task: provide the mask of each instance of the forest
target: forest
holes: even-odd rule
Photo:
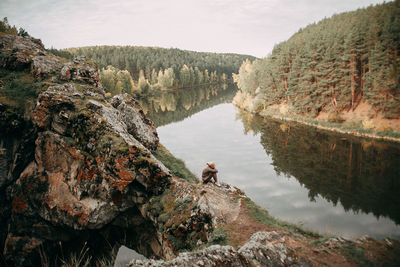
[[[150,90],[191,87],[191,86],[220,83],[225,83],[232,80],[231,73],[237,73],[240,66],[244,60],[254,61],[255,57],[247,55],[243,55],[227,53],[223,54],[219,53],[199,52],[182,50],[174,48],[169,49],[156,47],[122,46],[93,46],[89,47],[72,48],[54,52],[64,56],[84,56],[93,60],[99,65],[102,82],[107,91],[113,94],[124,93],[130,93],[134,91],[145,93]]]
[[[375,116],[379,113],[386,119],[400,118],[400,1],[395,1],[336,15],[301,29],[288,40],[276,45],[271,54],[264,58],[253,62],[246,60],[240,68],[239,73],[234,78],[241,90],[235,99],[239,106],[250,106],[253,111],[258,113],[274,105],[287,105],[287,109],[290,113],[311,118],[318,116],[322,112],[336,114],[353,110],[363,101],[372,106],[371,116]]]

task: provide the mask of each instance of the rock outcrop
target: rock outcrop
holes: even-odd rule
[[[128,266],[130,267],[141,266],[155,267],[172,266],[177,266],[188,267],[195,266],[199,267],[210,266],[230,266],[234,267],[247,266],[312,266],[310,262],[303,257],[299,257],[292,249],[284,244],[282,239],[282,235],[273,231],[271,232],[258,232],[254,234],[247,243],[237,250],[230,246],[213,245],[198,252],[194,252],[180,253],[178,257],[168,261],[147,259],[145,260],[132,260]]]
[[[6,261],[13,265],[29,265],[37,263],[40,248],[49,254],[59,241],[69,242],[83,233],[89,237],[88,231],[103,229],[110,226],[117,218],[129,215],[134,217],[136,225],[151,225],[146,230],[155,231],[153,222],[139,213],[140,207],[152,197],[161,194],[170,183],[170,174],[168,169],[152,155],[152,150],[157,149],[158,137],[152,122],[145,118],[139,105],[133,98],[127,95],[116,96],[108,102],[102,88],[96,66],[83,58],[77,58],[72,62],[64,63],[58,58],[46,52],[41,43],[34,39],[8,35],[0,36],[1,64],[6,70],[33,76],[35,80],[45,81],[46,86],[38,96],[33,110],[26,116],[18,115],[12,106],[0,105],[1,138],[0,172],[2,245]],[[163,256],[145,248],[143,252],[149,256]],[[141,232],[135,231],[139,240]]]

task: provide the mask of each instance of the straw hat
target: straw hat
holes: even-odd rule
[[[215,163],[213,162],[208,162],[206,163],[209,167],[214,168],[215,168]]]

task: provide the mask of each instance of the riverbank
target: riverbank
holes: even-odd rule
[[[244,250],[255,243],[254,238],[261,235],[271,237],[263,244],[257,244],[259,251],[265,249],[271,253],[276,253],[280,248],[285,247],[284,259],[293,258],[301,266],[375,266],[379,265],[390,266],[399,266],[400,241],[388,237],[380,240],[364,236],[357,239],[350,239],[330,234],[322,234],[307,230],[300,226],[277,219],[269,214],[269,212],[256,204],[240,189],[224,183],[219,187],[212,184],[204,185],[183,175],[179,177],[187,181],[178,182],[180,188],[191,188],[191,195],[199,197],[198,204],[207,203],[210,214],[214,214],[213,222],[215,219],[214,229],[206,242],[199,246],[195,246],[192,252],[186,252],[184,257],[179,254],[176,258],[163,261],[151,261],[133,262],[139,265],[148,266],[147,263],[157,266],[168,266],[172,264],[184,265],[188,259],[191,264],[202,260],[206,261],[211,259],[205,255],[215,255],[218,259],[220,250],[225,248],[231,254],[229,258],[234,259],[242,255]],[[185,165],[176,166],[170,170],[175,173],[191,173]],[[180,161],[162,146],[158,156],[166,154],[167,158],[176,158],[171,161]],[[179,203],[188,197],[183,194],[174,196],[174,201]],[[248,257],[249,262],[261,262],[259,257]],[[228,264],[233,262],[226,258]],[[188,251],[184,248],[177,251]],[[190,211],[192,205],[187,204]],[[172,218],[179,217],[176,213]],[[180,214],[186,213],[180,210]]]
[[[200,197],[197,203],[201,209],[206,208],[210,214],[213,214],[213,229],[205,242],[198,242],[192,249],[188,249],[184,246],[178,247],[183,244],[180,239],[185,236],[181,231],[190,229],[185,223],[178,221],[174,224],[180,225],[174,232],[174,237],[166,235],[170,245],[175,251],[180,252],[176,257],[168,257],[164,260],[132,260],[129,266],[169,266],[173,265],[184,266],[245,266],[249,265],[260,266],[268,265],[281,266],[293,265],[304,266],[399,266],[400,241],[389,238],[378,240],[366,236],[353,240],[326,234],[319,234],[305,230],[296,225],[279,220],[273,217],[265,210],[258,206],[239,189],[227,184],[216,186],[212,184],[191,183],[178,179],[176,184],[183,193],[189,187],[192,196]],[[190,221],[192,206],[189,202],[187,205],[181,205],[177,213],[170,216],[164,226],[170,225],[169,220],[178,220],[183,217]],[[186,199],[185,194],[177,194],[171,201],[180,203]],[[196,234],[195,230],[187,236],[189,237]],[[168,194],[160,198],[168,198]],[[167,203],[161,199],[161,203]]]
[[[278,104],[265,107],[260,107],[257,99],[253,99],[248,95],[239,93],[234,98],[232,103],[239,108],[258,115],[276,120],[295,122],[327,131],[335,132],[343,134],[372,139],[400,143],[400,119],[388,120],[377,114],[374,118],[370,118],[369,114],[373,108],[364,102],[360,103],[358,107],[353,111],[337,113],[331,113],[321,112],[316,118],[305,117],[298,115],[291,111],[291,107],[286,104]]]

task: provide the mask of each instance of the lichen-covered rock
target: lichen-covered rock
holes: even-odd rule
[[[145,260],[133,260],[127,265],[130,267],[142,266],[151,267],[177,266],[188,267],[196,266],[200,267],[210,266],[230,266],[234,267],[251,266],[250,262],[230,246],[213,245],[205,249],[198,252],[180,253],[177,257],[173,259],[168,261],[147,259]]]
[[[249,241],[237,251],[246,258],[250,260],[255,266],[311,266],[311,264],[305,259],[297,256],[294,250],[288,247],[285,243],[285,238],[281,236],[278,232],[273,231],[271,232],[258,232],[253,234]]]
[[[39,55],[41,56],[37,56],[33,57],[31,65],[31,72],[35,77],[39,79],[43,76],[50,73],[59,73],[63,65],[56,57],[49,55]]]
[[[99,73],[97,68],[94,64],[83,57],[76,57],[73,62],[65,63],[61,70],[60,77],[63,80],[67,81],[71,81],[83,82],[89,84],[93,86],[97,89],[97,93],[104,95],[104,91],[101,84],[100,79]]]
[[[154,126],[144,115],[140,107],[135,100],[128,96],[120,96],[118,106],[115,99],[111,105],[104,97],[104,91],[100,83],[97,67],[85,58],[76,58],[73,62],[62,64],[58,58],[47,53],[41,44],[33,39],[14,36],[2,35],[0,39],[0,62],[7,71],[18,71],[21,76],[33,75],[35,79],[43,80],[43,87],[31,115],[25,116],[14,114],[11,107],[0,105],[0,122],[2,129],[0,136],[0,193],[1,237],[0,244],[9,265],[36,265],[40,260],[38,250],[45,249],[51,254],[56,248],[59,241],[69,242],[78,236],[83,242],[97,231],[106,231],[109,240],[119,241],[108,233],[116,224],[116,220],[129,222],[120,232],[128,231],[134,237],[134,246],[143,253],[149,256],[163,256],[162,238],[157,235],[156,222],[147,216],[147,212],[141,213],[142,206],[153,197],[163,193],[170,183],[170,174],[168,169],[152,155],[151,150],[157,148],[158,138]],[[125,220],[133,210],[137,221]]]
[[[149,149],[154,150],[157,148],[159,142],[157,133],[153,123],[145,117],[144,113],[138,102],[131,96],[127,94],[117,95],[112,98],[111,103],[114,107],[120,111],[121,116],[120,120],[124,122],[127,127],[127,131],[134,136],[136,136],[139,141]]]
[[[42,56],[46,55],[43,45],[40,40],[28,37],[23,37],[12,35],[0,35],[0,50],[1,48],[0,59],[1,65],[2,67],[14,70],[20,70],[24,69],[29,68],[32,62],[34,57],[38,56]]]
[[[291,249],[285,245],[281,235],[276,232],[258,232],[253,235],[249,241],[238,250],[236,250],[230,246],[226,246],[214,245],[197,252],[180,253],[176,258],[168,261],[147,259],[143,260],[134,259],[129,263],[128,267],[141,266],[150,266],[154,267],[173,266],[196,266],[200,267],[209,266],[233,266],[231,267],[251,266],[312,266],[310,262],[304,258],[299,256]]]

